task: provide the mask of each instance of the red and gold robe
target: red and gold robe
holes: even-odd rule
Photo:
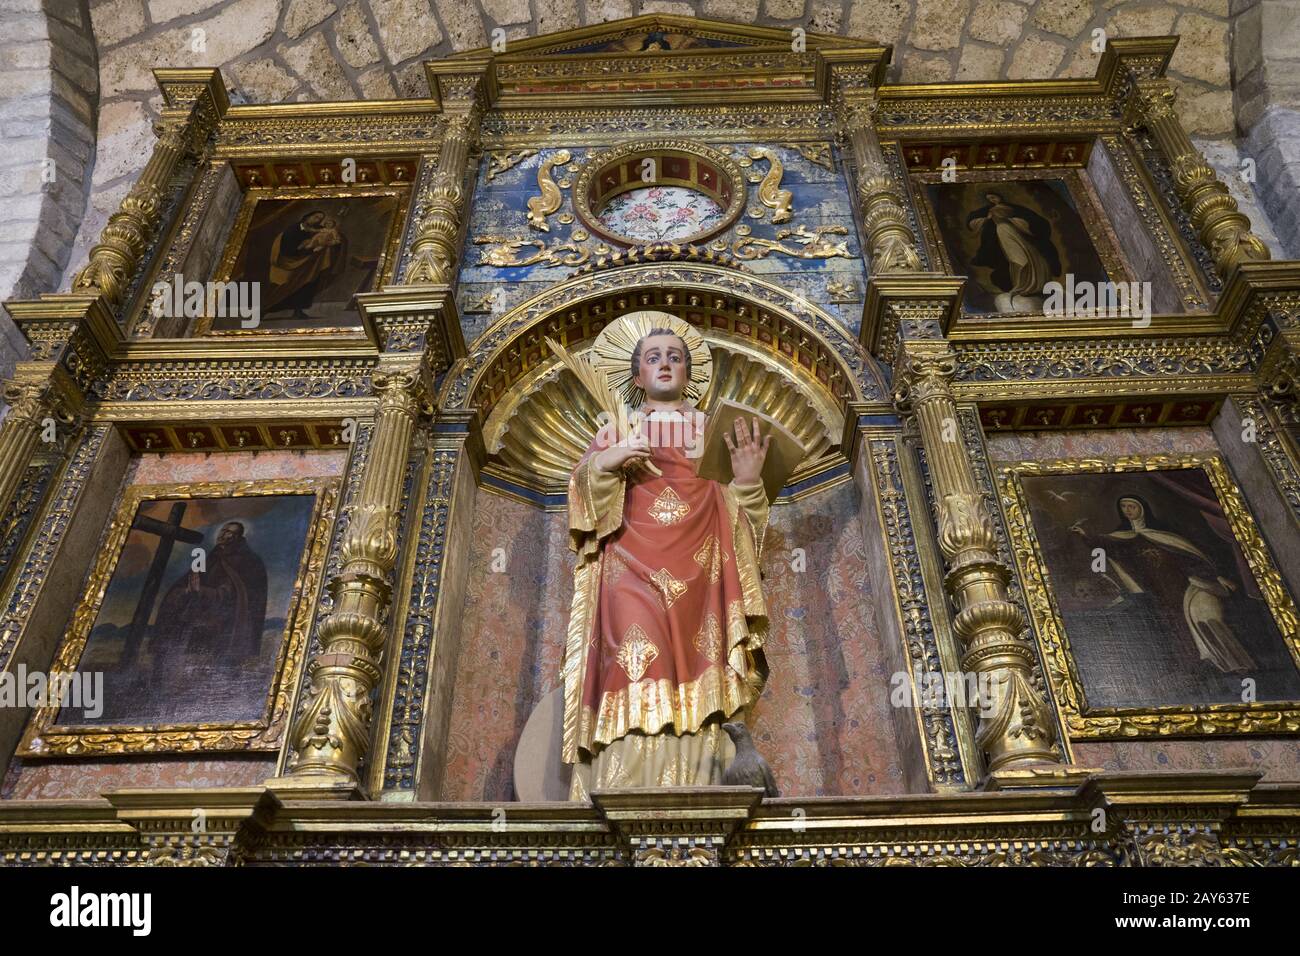
[[[718,785],[734,749],[721,724],[757,702],[767,674],[762,648],[768,625],[758,569],[769,506],[762,483],[726,486],[695,475],[694,461],[678,446],[652,446],[652,457],[663,477],[638,469],[630,477],[597,469],[592,458],[607,446],[598,438],[588,449],[570,479],[568,503],[571,545],[578,555],[564,666],[565,698],[563,757],[574,766],[571,797],[584,800],[590,789],[645,786]]]

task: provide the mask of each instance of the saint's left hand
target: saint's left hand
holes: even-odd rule
[[[760,481],[763,465],[771,439],[770,435],[760,438],[760,425],[757,418],[752,419],[752,430],[745,425],[743,419],[737,418],[734,426],[735,440],[729,435],[724,433],[723,438],[730,452],[734,480],[738,483],[751,485]]]

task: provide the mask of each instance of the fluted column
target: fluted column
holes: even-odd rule
[[[371,695],[381,678],[380,657],[385,638],[384,616],[393,596],[390,579],[396,557],[403,474],[425,389],[423,372],[408,365],[376,371],[373,382],[380,399],[370,450],[356,503],[350,509],[341,548],[341,570],[327,585],[335,604],[319,630],[321,650],[307,665],[309,688],[306,704],[292,726],[287,776],[356,786],[358,765],[370,741]]]
[[[436,167],[427,191],[418,198],[423,210],[423,216],[412,248],[411,259],[404,278],[406,285],[434,284],[449,285],[455,276],[459,242],[465,206],[465,175],[470,150],[477,137],[484,103],[483,74],[477,71],[438,75],[430,80],[436,83],[447,119]]]
[[[1175,92],[1167,77],[1145,77],[1134,79],[1128,103],[1128,120],[1133,125],[1141,125],[1149,130],[1170,164],[1173,173],[1175,189],[1201,241],[1210,252],[1220,276],[1226,279],[1239,264],[1246,261],[1270,259],[1270,253],[1263,241],[1252,233],[1249,218],[1240,212],[1226,185],[1220,181],[1202,153],[1193,145],[1175,112]]]
[[[850,146],[857,170],[857,194],[865,235],[871,274],[919,272],[922,267],[916,238],[909,224],[904,205],[904,192],[893,176],[885,160],[874,127],[876,94],[860,69],[842,67],[834,71],[836,85],[835,100],[837,127]]]
[[[141,175],[103,229],[98,243],[90,251],[89,260],[72,282],[74,290],[97,290],[113,309],[120,308],[140,260],[159,226],[171,181],[180,163],[187,153],[199,151],[229,103],[218,70],[156,70],[167,104],[161,112],[157,142]]]
[[[962,671],[976,674],[981,699],[975,739],[986,756],[989,771],[1022,769],[1060,760],[1050,707],[1033,685],[1034,649],[1022,636],[1027,621],[1007,593],[1012,571],[998,559],[994,526],[958,428],[957,408],[951,385],[958,361],[943,337],[932,337],[899,342],[895,359],[896,405],[916,418],[934,490],[940,546],[947,569],[944,584],[957,612],[952,625],[963,647]]]
[[[49,427],[71,424],[78,403],[64,373],[47,362],[22,362],[16,367],[14,377],[2,383],[3,397],[9,408],[0,427],[0,511],[7,511],[24,473]]]

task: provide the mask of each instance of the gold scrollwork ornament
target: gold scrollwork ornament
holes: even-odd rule
[[[552,169],[557,166],[562,166],[570,161],[571,153],[567,150],[561,150],[540,163],[537,174],[537,184],[540,191],[540,195],[529,198],[527,202],[528,211],[527,220],[531,227],[543,231],[549,231],[549,225],[546,220],[548,216],[556,212],[562,203],[561,189],[552,178]]]

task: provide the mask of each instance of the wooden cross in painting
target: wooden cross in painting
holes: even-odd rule
[[[130,627],[123,652],[123,662],[135,661],[138,656],[146,629],[174,546],[177,541],[194,544],[201,544],[205,538],[201,533],[182,527],[181,522],[187,507],[188,502],[178,501],[173,504],[168,519],[164,521],[137,513],[132,524],[132,530],[157,535],[159,539],[153,560],[148,571]]]

